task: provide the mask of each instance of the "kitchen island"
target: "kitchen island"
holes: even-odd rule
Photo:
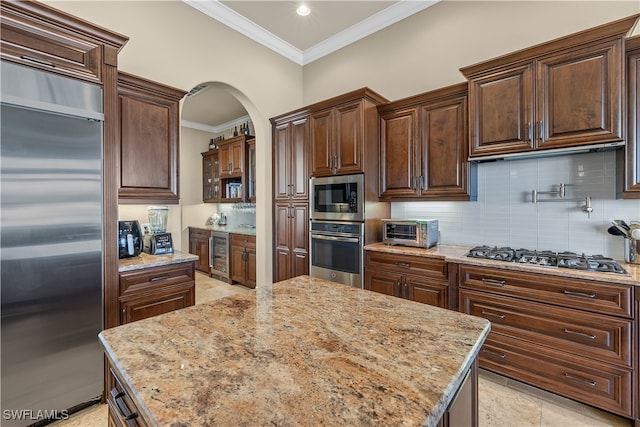
[[[475,385],[477,354],[489,332],[490,322],[477,317],[386,296],[306,276],[301,276],[271,285],[258,286],[255,291],[206,303],[103,331],[100,336],[113,373],[120,380],[111,395],[110,408],[113,416],[115,400],[123,414],[139,413],[135,419],[141,425],[415,425],[436,426],[446,414],[463,383]],[[477,405],[477,395],[474,389],[468,405]]]

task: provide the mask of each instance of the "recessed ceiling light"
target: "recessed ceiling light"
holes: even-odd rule
[[[311,10],[309,7],[303,4],[299,6],[296,11],[298,15],[302,16],[306,16],[310,14]]]

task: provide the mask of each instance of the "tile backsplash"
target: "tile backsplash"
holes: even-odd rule
[[[440,244],[472,246],[482,244],[544,250],[567,251],[589,254],[600,254],[618,259],[624,259],[623,238],[609,235],[607,231],[612,219],[640,220],[640,200],[616,200],[616,154],[615,151],[575,154],[552,157],[491,162],[478,164],[478,200],[474,202],[394,202],[391,206],[392,218],[439,219]],[[557,190],[560,183],[568,184],[565,199],[581,199],[577,201],[543,202],[531,203],[531,190],[546,191]],[[590,218],[581,208],[585,203],[585,196],[591,196],[593,211]],[[556,196],[541,194],[538,199],[560,199]]]

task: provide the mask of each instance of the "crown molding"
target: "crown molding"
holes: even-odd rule
[[[272,50],[299,65],[303,65],[303,52],[275,35],[216,0],[184,0],[182,1],[214,19]]]
[[[402,0],[356,24],[303,51],[295,47],[216,0],[182,0],[187,4],[214,19],[246,36],[299,65],[303,66],[359,40],[437,3],[442,0]]]
[[[309,48],[303,52],[303,66],[372,34],[427,8],[439,2],[441,0],[423,1],[403,0],[394,4],[348,28],[340,32]]]
[[[249,115],[246,115],[221,124],[216,126],[208,125],[196,122],[185,120],[181,120],[181,126],[184,127],[203,131],[216,134],[224,133],[226,131],[234,127],[242,124],[247,122],[251,122],[251,119]]]

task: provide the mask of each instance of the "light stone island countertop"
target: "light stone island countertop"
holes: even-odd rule
[[[490,323],[484,319],[305,276],[301,276],[271,285],[258,286],[256,290],[194,306],[103,331],[99,335],[108,357],[119,371],[131,392],[144,420],[153,425],[332,425],[416,425],[435,426],[452,399],[490,330]]]
[[[640,286],[640,264],[631,264],[618,260],[619,264],[626,270],[628,274],[584,271],[566,268],[536,266],[532,265],[525,265],[513,262],[507,262],[467,257],[470,247],[447,245],[439,245],[429,249],[389,245],[382,243],[374,243],[365,246],[364,249],[381,252],[428,257],[442,259],[450,262],[487,267],[492,267],[506,270],[523,271],[553,275],[563,277],[568,277],[606,281],[612,283]]]
[[[119,259],[119,272],[129,271],[151,267],[155,267],[198,260],[198,256],[193,254],[173,250],[175,251],[171,254],[153,255],[143,252],[136,257],[128,258]]]

